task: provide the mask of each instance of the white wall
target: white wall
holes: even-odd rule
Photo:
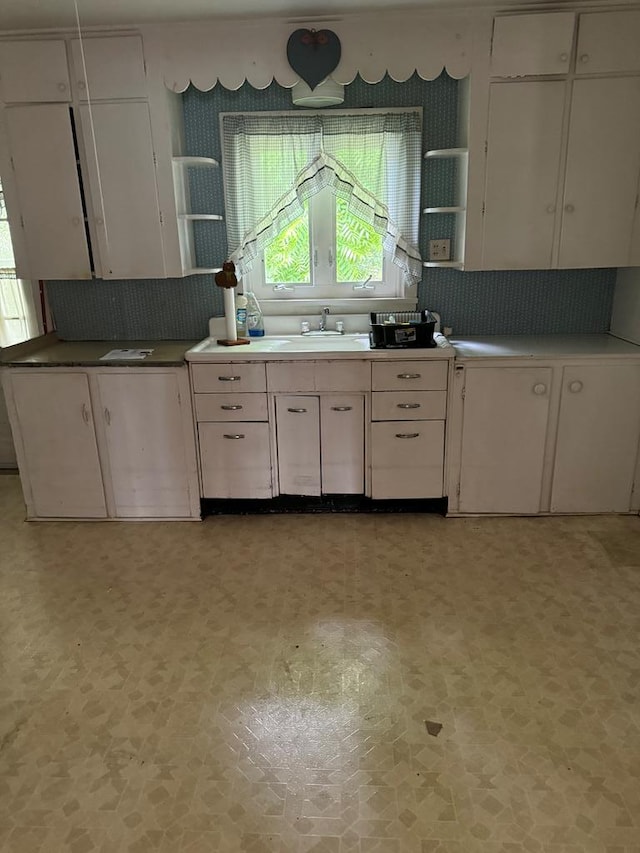
[[[640,268],[627,268],[618,270],[611,321],[611,332],[616,335],[627,340],[640,344]]]

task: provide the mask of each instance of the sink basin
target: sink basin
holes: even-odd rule
[[[207,361],[207,354],[216,353],[218,356],[223,349],[228,356],[234,358],[242,358],[259,353],[269,354],[302,353],[310,355],[314,353],[351,353],[366,352],[370,351],[369,338],[367,334],[325,334],[316,335],[289,335],[267,336],[260,338],[252,338],[249,346],[243,346],[235,348],[223,348],[218,346],[215,338],[208,338],[198,344],[189,351],[187,359],[191,361]]]

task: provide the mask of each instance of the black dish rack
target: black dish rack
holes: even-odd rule
[[[369,333],[371,349],[382,348],[429,348],[437,346],[434,336],[436,321],[435,317],[427,310],[413,312],[370,312],[370,319],[371,328]]]

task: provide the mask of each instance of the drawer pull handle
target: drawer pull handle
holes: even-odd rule
[[[412,439],[418,437],[419,437],[420,433],[416,432],[417,433],[404,433],[396,434],[395,438],[402,439]]]
[[[574,380],[569,383],[569,388],[570,392],[574,393],[578,393],[582,390],[583,386],[582,382],[578,380]]]
[[[398,380],[399,379],[417,379],[421,378],[421,374],[417,373],[403,373],[397,375]]]
[[[85,424],[89,424],[90,420],[89,413],[87,407],[85,403],[84,404],[83,402],[81,412],[82,410],[82,417]]]
[[[417,409],[421,407],[421,404],[417,403],[401,403],[396,405],[400,409]]]
[[[242,434],[224,434],[224,439],[237,440],[244,439],[246,435]]]
[[[241,376],[220,376],[218,377],[219,381],[226,381],[230,382],[237,381],[241,380]]]
[[[533,391],[536,395],[540,396],[545,394],[547,390],[545,383],[536,383],[533,387]]]
[[[332,410],[338,412],[345,412],[350,411],[352,410],[352,406],[334,406],[333,405]]]
[[[225,411],[235,411],[240,410],[244,407],[241,405],[221,405],[221,409]]]
[[[105,420],[108,426],[112,425],[111,424],[111,415],[110,411],[106,406],[104,409],[104,414]]]
[[[308,409],[304,408],[288,408],[287,411],[291,413],[306,413]]]

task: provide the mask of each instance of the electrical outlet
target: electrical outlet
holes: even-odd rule
[[[450,247],[451,243],[450,239],[444,239],[440,240],[429,240],[429,258],[433,261],[445,261],[450,260]]]

